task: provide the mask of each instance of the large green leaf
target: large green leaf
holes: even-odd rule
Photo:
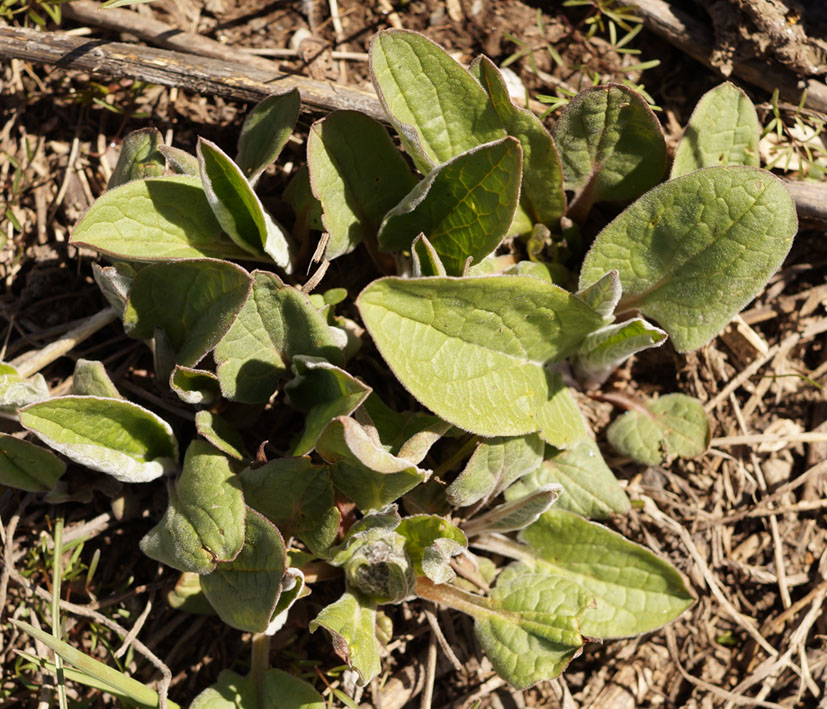
[[[399,151],[393,143],[383,126],[363,113],[352,111],[337,111],[312,125],[308,138],[307,158],[313,192],[323,205],[323,224],[331,236],[325,254],[329,260],[350,252],[363,240],[375,240],[384,215],[401,200],[416,185],[416,180]]]
[[[234,244],[223,232],[210,207],[200,181],[197,177],[178,175],[140,180],[135,180],[108,191],[96,200],[75,227],[69,242],[77,246],[86,246],[119,258],[137,261],[150,261],[205,257],[224,259],[251,259],[250,253]]]
[[[552,399],[558,387],[544,364],[567,357],[587,333],[602,325],[602,319],[583,302],[558,287],[531,277],[498,276],[467,278],[380,279],[364,289],[356,301],[363,320],[383,357],[402,384],[422,403],[447,422],[483,436],[516,436],[537,431],[554,433],[560,408]]]
[[[244,470],[239,477],[249,505],[273,522],[285,536],[298,536],[314,554],[321,556],[335,541],[339,526],[340,514],[334,503],[334,493],[327,467],[315,465],[307,458],[281,458],[270,461],[261,466]]]
[[[195,259],[150,265],[142,269],[135,277],[124,316],[124,329],[133,337],[149,339],[156,335],[156,329],[162,329],[178,364],[191,367],[198,363],[226,334],[248,297],[252,283],[250,276],[240,267],[228,262],[208,259]]]
[[[520,534],[530,550],[521,560],[534,568],[537,573],[562,578],[579,585],[595,599],[595,606],[586,611],[579,628],[585,637],[610,638],[634,635],[653,630],[677,618],[694,600],[686,588],[680,575],[673,567],[644,548],[600,525],[587,521],[575,514],[560,510],[550,510]]]
[[[190,705],[188,709],[325,709],[326,705],[324,700],[308,682],[276,669],[268,669],[263,674],[259,689],[251,677],[243,677],[229,670],[224,670],[219,674],[217,682],[200,693]]]
[[[377,93],[406,149],[423,173],[475,146],[504,137],[505,131],[485,92],[476,80],[440,47],[421,34],[402,30],[387,30],[375,35],[370,48],[370,68]]]
[[[284,284],[274,273],[254,270],[252,291],[235,321],[216,347],[214,355],[217,365],[217,373],[224,397],[246,403],[265,403],[276,390],[280,379],[286,375],[288,364],[294,355],[307,355],[323,357],[336,364],[343,363],[342,354],[332,333],[324,318],[311,303],[309,297],[297,289]]]
[[[584,90],[568,104],[555,125],[553,135],[561,157],[566,189],[573,190],[575,195],[571,210],[580,220],[595,201],[618,201],[634,199],[658,183],[666,168],[666,147],[661,127],[650,108],[636,91],[621,85],[612,84]]]
[[[288,273],[292,272],[290,248],[285,232],[265,211],[258,197],[239,168],[218,146],[200,137],[197,148],[201,179],[208,202],[222,228],[238,246],[255,255],[265,252],[274,262]]]
[[[140,544],[142,551],[148,556],[180,571],[208,574],[214,570],[218,562],[230,561],[238,555],[244,542],[245,528],[245,506],[240,482],[234,473],[227,458],[206,442],[194,439],[187,450],[181,475],[169,492],[169,505],[162,520],[144,536]]]
[[[107,189],[111,189],[132,180],[161,176],[165,168],[165,157],[157,150],[164,141],[160,132],[153,126],[132,131],[124,137],[117,163],[108,182]]]
[[[581,289],[595,282],[611,269],[618,270],[624,294],[617,311],[637,309],[656,320],[669,334],[677,350],[684,352],[701,346],[717,334],[743,306],[755,296],[785,259],[797,228],[796,208],[784,184],[770,173],[751,167],[711,167],[693,172],[660,185],[633,204],[599,233],[583,264],[580,277]]]
[[[511,137],[473,148],[436,167],[403,198],[401,202],[387,213],[379,231],[380,248],[389,251],[410,249],[415,238],[421,233],[427,237],[450,275],[460,275],[469,256],[475,264],[494,251],[506,235],[513,218],[519,198],[522,152],[518,141]]]
[[[379,653],[380,649],[376,634],[376,609],[371,605],[362,603],[358,597],[346,591],[337,601],[323,608],[316,618],[310,622],[309,627],[311,634],[321,627],[330,632],[335,652],[359,674],[360,684],[365,684],[378,675],[381,669]]]
[[[613,422],[607,432],[608,440],[617,451],[645,464],[657,465],[673,457],[698,457],[708,449],[711,434],[709,421],[703,406],[697,399],[683,394],[670,394],[661,397],[642,408],[628,411]]]
[[[605,462],[597,445],[591,438],[587,438],[568,450],[558,450],[551,448],[543,465],[516,482],[504,492],[507,500],[516,500],[549,484],[559,484],[562,488],[554,509],[565,509],[593,519],[606,519],[614,514],[625,514],[632,508],[628,497]]]
[[[200,580],[205,594],[223,622],[236,629],[249,632],[265,632],[275,617],[287,565],[286,549],[281,535],[276,527],[262,515],[248,507],[246,515],[246,524],[244,545],[233,561],[218,564],[215,570]]]
[[[281,94],[271,95],[260,102],[246,115],[239,138],[236,163],[251,185],[255,185],[262,172],[275,161],[289,138],[296,124],[300,106],[300,94],[296,88]]]
[[[491,438],[480,443],[457,478],[447,487],[445,493],[451,504],[457,507],[469,506],[481,500],[494,498],[519,478],[536,470],[542,462],[545,445],[536,433],[524,436],[509,438]]]
[[[592,600],[588,592],[565,578],[536,573],[529,567],[516,563],[505,569],[499,576],[487,604],[489,608],[474,613],[476,633],[482,647],[497,673],[517,689],[524,689],[540,681],[551,679],[559,675],[583,645],[579,625]]]
[[[540,119],[531,111],[513,105],[504,78],[493,62],[482,55],[471,64],[470,71],[480,82],[487,93],[496,112],[509,135],[519,140],[523,151],[523,171],[520,203],[534,223],[541,223],[555,230],[566,209],[566,199],[563,187],[563,175],[560,157],[552,138]]]
[[[20,423],[49,446],[79,464],[94,470],[106,473],[123,482],[148,482],[177,467],[178,445],[171,428],[165,421],[150,411],[128,401],[86,396],[65,396],[30,405],[20,411]]]
[[[430,472],[421,469],[409,459],[393,455],[361,425],[354,419],[341,415],[330,422],[316,442],[316,449],[319,455],[332,465],[331,472],[333,483],[340,492],[355,502],[361,511],[380,509],[397,499],[427,478]]]
[[[51,489],[66,470],[66,464],[51,452],[27,441],[4,434],[0,434],[0,485],[33,492],[44,492]]]
[[[758,146],[761,130],[756,111],[751,101],[744,91],[730,82],[725,82],[706,93],[697,104],[676,150],[671,174],[673,178],[703,167],[734,165],[759,166]]]

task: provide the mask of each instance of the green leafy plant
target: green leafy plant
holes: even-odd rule
[[[558,675],[587,642],[647,633],[677,618],[694,600],[676,569],[599,522],[630,512],[631,502],[605,462],[577,402],[577,389],[596,391],[628,357],[668,340],[682,353],[705,345],[762,288],[788,252],[797,227],[794,205],[780,180],[754,166],[759,127],[746,96],[726,84],[703,98],[679,146],[670,179],[662,182],[668,158],[661,128],[643,98],[620,84],[588,88],[567,106],[550,134],[534,115],[512,105],[497,67],[482,57],[467,70],[421,34],[392,30],[378,34],[371,47],[371,69],[378,94],[407,158],[380,124],[358,112],[336,112],[311,126],[307,161],[283,195],[296,214],[291,231],[274,220],[253,185],[281,150],[296,122],[300,97],[294,92],[268,98],[246,118],[235,158],[203,139],[192,154],[164,145],[151,130],[130,135],[111,184],[74,229],[72,243],[96,249],[114,263],[95,267],[95,279],[129,335],[151,345],[158,387],[197,409],[194,431],[123,398],[100,364],[79,362],[70,395],[51,397],[41,381],[3,364],[0,403],[18,413],[23,428],[59,455],[14,436],[0,439],[2,482],[34,491],[50,488],[69,462],[134,484],[169,477],[168,510],[140,542],[144,553],[183,574],[170,599],[179,607],[211,608],[229,626],[254,633],[251,675],[224,672],[191,706],[225,707],[322,706],[323,699],[308,683],[267,667],[267,637],[281,628],[293,604],[312,590],[305,580],[308,564],[323,564],[343,581],[341,596],[310,621],[309,632],[324,630],[364,684],[380,673],[386,605],[420,597],[471,615],[480,645],[502,677],[519,689]],[[705,452],[710,426],[698,402],[677,393],[649,402],[627,399],[607,438],[620,452],[647,464]],[[373,274],[350,288],[309,294],[326,268],[300,285],[321,228],[326,262],[362,248],[373,264]],[[81,680],[131,690],[50,640]],[[598,202],[626,206],[609,224],[601,224],[592,207]]]

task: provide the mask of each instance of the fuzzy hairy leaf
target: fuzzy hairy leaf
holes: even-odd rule
[[[357,302],[363,321],[384,358],[400,382],[423,404],[449,423],[484,436],[516,436],[539,431],[552,435],[560,422],[556,418],[561,409],[553,399],[559,388],[544,364],[568,356],[588,332],[602,325],[602,319],[578,299],[555,286],[530,277],[498,276],[468,278],[378,279],[362,291]]]
[[[384,215],[400,201],[416,185],[416,179],[382,125],[364,114],[354,111],[337,111],[312,125],[308,139],[308,164],[313,193],[323,206],[323,223],[331,238],[324,254],[331,259],[350,252],[363,240],[375,240]]]
[[[281,94],[271,95],[256,105],[246,116],[240,133],[236,163],[251,185],[255,185],[262,172],[275,161],[292,133],[298,118],[300,103],[300,94],[296,88]]]
[[[613,422],[607,432],[608,440],[617,451],[645,464],[657,465],[672,457],[698,457],[708,449],[711,434],[709,421],[703,406],[697,399],[681,394],[668,394],[646,405],[646,411],[636,410],[628,411]]]
[[[52,489],[66,469],[66,464],[50,451],[23,440],[4,434],[0,434],[0,485],[33,492],[43,492]]]
[[[253,678],[241,676],[229,670],[224,670],[219,674],[217,682],[200,693],[190,705],[188,709],[265,709],[269,708],[288,709],[325,709],[326,705],[324,700],[309,683],[278,669],[267,669],[262,676],[260,695]]]
[[[199,178],[187,174],[141,180],[135,180],[108,191],[96,200],[76,225],[70,239],[72,245],[89,247],[118,258],[136,261],[155,261],[205,257],[221,259],[251,259],[249,251],[239,247],[223,233],[221,226],[214,216]]]
[[[796,209],[784,183],[766,171],[750,167],[710,167],[679,177],[656,187],[634,203],[599,233],[584,261],[580,276],[580,289],[586,288],[612,269],[618,270],[624,293],[617,310],[637,309],[656,320],[669,334],[677,350],[683,352],[700,347],[712,338],[756,295],[782,263],[791,246],[797,227]]]
[[[754,106],[744,91],[730,82],[725,82],[705,93],[696,106],[676,150],[671,173],[672,179],[703,167],[734,165],[759,166],[758,146],[761,129]]]
[[[208,574],[214,570],[217,563],[233,560],[242,548],[245,532],[245,506],[241,486],[227,458],[206,442],[194,439],[187,450],[181,475],[169,491],[169,505],[162,520],[144,536],[140,544],[142,551],[148,556],[180,571]]]
[[[379,97],[406,150],[423,173],[473,147],[505,137],[505,131],[485,92],[477,81],[443,49],[420,33],[402,30],[386,30],[375,35],[370,47],[370,71]]]
[[[436,167],[387,213],[379,231],[379,246],[386,251],[408,250],[420,233],[426,235],[449,275],[461,275],[468,257],[476,264],[495,250],[507,233],[514,216],[519,196],[522,156],[519,141],[509,137],[496,142],[475,147]]]
[[[20,423],[47,445],[79,464],[110,475],[121,482],[148,482],[176,468],[178,455],[178,444],[168,423],[150,411],[128,401],[87,396],[64,396],[30,405],[20,411]]]
[[[163,141],[160,131],[153,127],[134,130],[124,137],[117,163],[108,182],[107,189],[111,189],[120,185],[136,179],[161,176],[164,172],[165,164],[164,156],[157,150]]]

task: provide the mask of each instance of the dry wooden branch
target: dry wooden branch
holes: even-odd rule
[[[137,45],[86,39],[57,33],[36,31],[23,28],[0,27],[0,59],[15,58],[31,62],[56,65],[64,69],[101,74],[111,78],[130,78],[166,86],[174,86],[198,93],[217,95],[234,100],[257,102],[269,95],[296,88],[301,92],[303,109],[327,112],[338,109],[358,110],[380,120],[387,120],[376,95],[353,88],[258,68],[243,63],[226,61]]]
[[[714,47],[713,37],[710,29],[688,15],[672,7],[663,0],[621,0],[622,4],[633,7],[648,29],[659,35],[688,55],[713,69],[711,58]],[[769,63],[756,60],[740,60],[734,58],[733,73],[744,80],[769,92],[778,89],[782,97],[797,105],[806,89],[806,106],[822,112],[827,112],[827,83],[813,79],[801,79],[793,72],[777,63]]]

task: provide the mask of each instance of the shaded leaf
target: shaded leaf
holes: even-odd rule
[[[416,185],[416,180],[382,125],[366,115],[355,111],[336,111],[312,125],[308,139],[307,156],[313,193],[323,205],[323,224],[331,236],[325,254],[329,260],[350,252],[363,240],[374,240],[384,215],[401,200]]]
[[[163,141],[160,131],[153,127],[149,127],[132,131],[124,137],[117,163],[110,177],[107,188],[108,190],[133,180],[161,176],[165,168],[165,158],[158,150]]]
[[[605,319],[611,319],[615,309],[622,295],[622,288],[617,270],[611,270],[586,288],[577,292],[575,295]]]
[[[200,574],[189,572],[183,572],[173,588],[167,595],[166,599],[171,608],[189,613],[203,615],[217,615],[202,591],[200,580]]]
[[[463,530],[468,537],[486,533],[503,533],[522,529],[535,522],[539,516],[547,510],[558,498],[562,489],[560,485],[552,483],[540,487],[525,496],[513,498],[509,501],[495,507],[480,515],[474,517],[463,525]]]
[[[80,358],[76,361],[72,379],[72,394],[96,396],[106,398],[119,399],[123,398],[107,373],[104,364],[99,361],[92,361]]]
[[[65,463],[49,451],[26,441],[4,434],[0,434],[0,485],[33,492],[44,492],[53,488],[66,469]]]
[[[284,284],[274,273],[254,271],[252,275],[253,284],[250,295],[235,321],[214,350],[218,376],[224,396],[232,400],[247,403],[265,403],[277,389],[279,380],[287,374],[287,365],[294,355],[310,355],[325,358],[334,363],[343,363],[341,352],[324,318],[313,306],[308,297],[297,289]]]
[[[177,174],[187,175],[199,177],[200,171],[197,157],[184,150],[170,146],[160,145],[158,148],[160,153],[166,158],[172,170]]]
[[[124,328],[129,335],[146,340],[155,336],[157,327],[163,330],[179,364],[191,367],[198,363],[226,334],[245,302],[251,289],[251,278],[243,269],[229,262],[204,259],[155,264],[145,267],[135,277],[124,316]]]
[[[326,705],[324,700],[309,683],[278,669],[267,669],[262,676],[260,695],[252,677],[245,678],[229,670],[224,670],[219,674],[217,682],[200,693],[190,705],[190,709],[325,709]]]
[[[123,318],[129,293],[135,274],[134,268],[126,263],[119,262],[112,266],[102,267],[96,263],[92,263],[93,277],[99,289],[109,304],[116,312],[121,319]]]
[[[566,189],[575,191],[575,197],[571,207],[572,214],[577,211],[577,201],[585,214],[592,203],[600,201],[622,201],[636,198],[658,183],[662,177],[666,166],[666,147],[661,127],[645,100],[634,90],[621,85],[612,84],[605,86],[596,86],[580,92],[564,109],[554,127],[553,136],[561,157]]]
[[[221,395],[218,378],[210,371],[175,365],[169,379],[170,388],[183,402],[195,405],[210,405],[219,399]]]
[[[289,138],[296,124],[300,105],[300,94],[296,88],[284,93],[269,96],[257,104],[245,117],[238,142],[238,151],[236,162],[242,173],[252,185],[255,185],[262,172],[275,161]]]
[[[443,276],[447,275],[445,267],[433,246],[424,234],[419,234],[414,240],[411,245],[412,267],[412,276],[416,278],[420,277],[435,276]]]
[[[122,482],[148,482],[176,468],[178,455],[178,445],[171,428],[164,420],[148,410],[128,401],[86,396],[65,396],[30,405],[20,411],[20,423],[46,444],[80,465],[109,475]]]
[[[538,468],[542,462],[545,445],[536,433],[513,438],[491,438],[480,443],[457,478],[447,487],[445,493],[451,504],[457,507],[469,506],[481,500],[494,498],[519,478],[530,473]]]
[[[212,573],[202,577],[201,582],[205,594],[223,622],[239,630],[250,632],[263,632],[267,630],[274,616],[281,591],[281,586],[286,570],[286,551],[284,542],[277,528],[257,511],[247,508],[244,545],[233,561],[218,564]]]
[[[716,335],[761,289],[784,260],[797,228],[796,210],[784,183],[769,173],[752,167],[711,167],[663,183],[639,199],[599,233],[583,263],[580,278],[581,290],[592,284],[613,268],[618,270],[624,293],[617,311],[636,309],[657,321],[667,331],[677,350],[684,352],[699,347]]]
[[[449,583],[457,576],[450,565],[450,559],[467,549],[467,537],[460,529],[441,517],[430,515],[414,515],[404,518],[396,529],[396,533],[405,538],[405,549],[413,564],[415,574],[424,575],[436,584]]]
[[[336,539],[341,517],[335,503],[333,489],[327,467],[315,465],[307,458],[279,458],[255,468],[248,468],[241,473],[240,478],[248,504],[273,522],[286,537],[298,536],[316,556],[323,556]]]
[[[234,428],[222,417],[207,410],[201,410],[195,414],[196,431],[216,448],[229,456],[238,460],[243,460],[245,456],[243,439],[239,432]]]
[[[380,248],[387,251],[408,250],[419,233],[425,234],[450,275],[460,275],[469,256],[475,264],[496,249],[506,235],[518,202],[521,170],[521,149],[518,141],[510,137],[496,142],[475,147],[436,167],[403,198],[384,218],[378,236]]]

